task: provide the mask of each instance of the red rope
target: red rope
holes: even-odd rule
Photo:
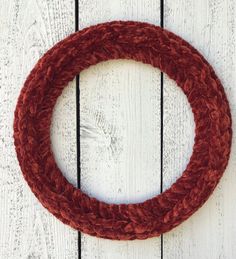
[[[159,27],[145,23],[116,21],[90,27],[75,33],[58,43],[43,56],[31,72],[26,81],[19,97],[15,112],[14,131],[14,136],[17,155],[23,174],[30,187],[41,203],[60,220],[78,230],[88,234],[105,238],[126,240],[137,239],[143,239],[159,235],[174,228],[193,214],[208,198],[221,178],[228,162],[230,151],[232,134],[230,109],[223,87],[209,64],[190,44],[172,33]],[[183,174],[171,187],[161,194],[142,203],[134,204],[108,204],[90,197],[69,183],[62,174],[55,162],[51,148],[50,135],[50,123],[54,105],[63,88],[79,73],[90,66],[111,59],[131,59],[152,65],[159,68],[177,83],[185,93],[192,108],[196,125],[193,152],[189,163]]]

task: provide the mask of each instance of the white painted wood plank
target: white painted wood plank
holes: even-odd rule
[[[178,1],[165,0],[165,16],[164,23],[166,28],[178,34],[188,41],[199,50],[208,60],[211,63],[224,86],[230,103],[233,120],[233,129],[236,130],[236,90],[235,86],[236,82],[236,59],[235,42],[236,2],[232,0],[221,1],[219,0],[214,1],[206,0],[192,1],[176,0]],[[234,136],[230,162],[223,178],[214,193],[203,207],[187,221],[168,234],[164,234],[164,259],[168,258],[185,259],[189,258],[193,259],[197,258],[212,259],[224,258],[231,259],[236,258],[236,228],[235,224],[236,208],[234,205],[236,198],[235,188],[236,184],[235,169],[236,165],[236,144]],[[173,82],[165,77],[164,84],[164,184],[165,188],[169,187],[174,180],[179,177],[186,165],[189,159],[193,142],[193,119],[186,99],[181,92]]]
[[[68,0],[38,1],[34,0],[28,1],[6,1],[0,0],[0,7],[0,108],[0,144],[1,148],[0,165],[0,230],[0,258],[76,258],[78,254],[77,245],[77,232],[66,226],[56,219],[45,209],[41,205],[31,192],[22,175],[16,157],[13,141],[13,118],[16,101],[25,78],[39,57],[57,41],[74,31],[74,0]],[[76,162],[75,95],[75,86],[73,82],[63,93],[59,100],[54,114],[52,132],[53,148],[60,167],[70,181],[76,184]]]
[[[123,61],[119,60],[103,63],[90,68],[80,74],[81,130],[81,186],[83,191],[103,201],[118,203],[139,202],[152,197],[160,192],[160,73],[157,69],[131,61]],[[79,28],[102,22],[114,20],[132,20],[147,21],[159,25],[159,1],[149,0],[135,0],[131,1],[117,0],[112,1],[88,0],[84,1],[79,0]],[[160,258],[160,238],[154,238],[142,241],[114,241],[96,238],[82,234],[82,258],[156,258]]]

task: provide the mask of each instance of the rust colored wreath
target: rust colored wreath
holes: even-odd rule
[[[172,33],[157,26],[145,23],[135,22],[114,21],[89,27],[73,34],[55,45],[40,59],[28,77],[20,94],[15,112],[14,129],[15,146],[19,162],[24,176],[31,189],[39,200],[52,214],[65,223],[78,230],[91,235],[104,238],[121,240],[144,239],[159,235],[172,229],[191,216],[208,198],[219,181],[227,165],[230,153],[232,133],[231,126],[231,116],[228,102],[223,88],[212,68],[199,52],[184,40]],[[68,182],[62,174],[56,163],[51,149],[50,134],[50,123],[54,105],[63,88],[79,73],[90,66],[110,59],[131,59],[149,64],[160,69],[176,82],[186,95],[193,111],[195,123],[195,141],[190,161],[182,175],[171,187],[161,194],[142,203],[134,204],[107,204],[87,195]]]

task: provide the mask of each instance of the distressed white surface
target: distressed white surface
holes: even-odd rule
[[[123,203],[143,201],[156,195],[160,192],[160,72],[152,67],[132,61],[117,60],[100,64],[80,73],[81,109],[81,186],[86,193],[107,202]],[[148,21],[155,24],[159,24],[159,2],[154,0],[144,1],[128,1],[118,0],[112,1],[88,0],[79,2],[79,27],[82,28],[97,23],[113,20],[135,20]],[[95,238],[82,234],[82,258],[152,258],[161,258],[160,239],[156,238],[140,241],[114,241]]]
[[[236,74],[235,29],[236,15],[235,11],[236,5],[235,1],[206,0],[192,1],[176,0],[178,1],[165,0],[165,16],[164,21],[165,27],[186,39],[202,53],[212,65],[223,84],[230,103],[233,120],[233,129],[236,130]],[[187,221],[168,234],[164,235],[163,258],[186,258],[196,259],[200,258],[209,259],[216,259],[220,258],[231,259],[236,258],[236,227],[235,222],[236,212],[236,208],[234,204],[236,200],[236,176],[235,172],[236,164],[236,144],[234,135],[230,163],[219,185],[213,194],[200,210],[196,213]],[[185,165],[191,151],[190,143],[192,143],[193,120],[187,105],[180,104],[182,94],[177,88],[173,88],[173,84],[169,79],[165,78],[164,83],[164,133],[164,178],[165,186],[170,184],[178,176]],[[178,117],[177,128],[170,125],[176,125],[176,111],[178,111]],[[168,96],[171,90],[171,96],[175,95],[175,101]]]
[[[59,40],[63,38],[74,30],[74,1],[62,1],[57,0],[49,1],[37,1],[33,0],[27,1],[0,1],[0,148],[1,152],[0,159],[0,259],[33,258],[77,258],[78,253],[77,244],[77,232],[62,224],[45,209],[41,205],[31,192],[23,178],[16,158],[12,135],[13,131],[13,118],[16,101],[25,78],[39,57],[49,48]],[[70,180],[76,182],[75,116],[75,87],[72,83],[64,92],[59,101],[54,116],[54,125],[52,129],[52,140],[57,151],[56,156],[59,164]]]
[[[149,66],[130,61],[123,61],[119,60],[100,64],[81,73],[80,79],[81,99],[81,186],[85,192],[101,200],[108,202],[122,203],[143,201],[159,193],[160,183],[160,114],[160,76],[159,71]],[[83,235],[82,252],[85,258],[91,258],[98,253],[104,258],[120,258],[121,250],[124,257],[141,258],[147,254],[152,258],[156,258],[159,254],[160,239],[152,239],[144,241],[120,242],[98,239]]]
[[[102,63],[81,73],[80,77],[81,101],[81,187],[87,193],[105,202],[139,202],[158,194],[160,190],[160,72],[150,66],[130,61],[119,60]],[[0,0],[0,151],[0,258],[78,258],[77,232],[59,222],[43,208],[30,191],[21,174],[15,154],[12,136],[13,113],[18,95],[26,76],[39,57],[56,42],[74,31],[75,17],[74,0],[14,0],[8,1]],[[203,53],[215,69],[225,88],[230,102],[234,129],[236,129],[236,65],[235,38],[236,2],[232,0],[188,0],[165,0],[164,26],[187,40]],[[234,136],[230,162],[223,178],[213,195],[202,208],[187,221],[171,232],[163,235],[163,259],[192,259],[236,259],[236,227],[235,223],[236,179],[235,173],[236,163],[236,144]],[[192,113],[185,97],[176,84],[165,76],[164,81],[164,121],[163,188],[167,188],[180,176],[191,155],[194,135],[194,126]],[[53,149],[59,166],[69,181],[76,185],[76,121],[75,84],[71,83],[65,90],[58,101],[53,115],[52,134]],[[83,28],[96,23],[113,20],[132,20],[147,21],[158,25],[160,21],[159,0],[79,0],[79,27]],[[82,234],[82,259],[98,258],[161,258],[161,238],[154,238],[142,241],[113,241],[95,238]]]

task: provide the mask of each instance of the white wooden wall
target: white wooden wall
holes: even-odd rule
[[[91,237],[84,234],[80,237],[76,231],[60,222],[44,209],[31,192],[23,178],[16,158],[12,135],[13,113],[20,90],[27,75],[40,56],[58,41],[74,31],[77,18],[80,29],[96,23],[114,20],[132,20],[145,21],[158,25],[161,21],[159,0],[78,0],[78,13],[75,12],[75,0],[0,0],[0,235],[0,258],[49,258],[116,259],[120,258],[139,259],[146,258],[175,259],[236,259],[236,205],[236,142],[234,137],[230,161],[225,174],[215,192],[203,207],[182,225],[161,237],[140,241],[113,241]],[[194,122],[187,99],[174,82],[164,76],[163,91],[163,179],[161,183],[161,76],[160,71],[149,66],[130,61],[120,60],[102,63],[82,72],[79,79],[80,97],[80,111],[81,187],[83,191],[103,201],[116,203],[125,202],[140,202],[160,193],[161,187],[167,188],[179,177],[187,164],[192,151],[194,135]],[[236,128],[236,0],[165,0],[163,17],[164,27],[183,37],[199,50],[209,60],[224,85],[231,107],[234,131]],[[67,179],[77,185],[76,114],[76,85],[74,80],[64,91],[55,108],[51,130],[51,136],[56,160]]]

